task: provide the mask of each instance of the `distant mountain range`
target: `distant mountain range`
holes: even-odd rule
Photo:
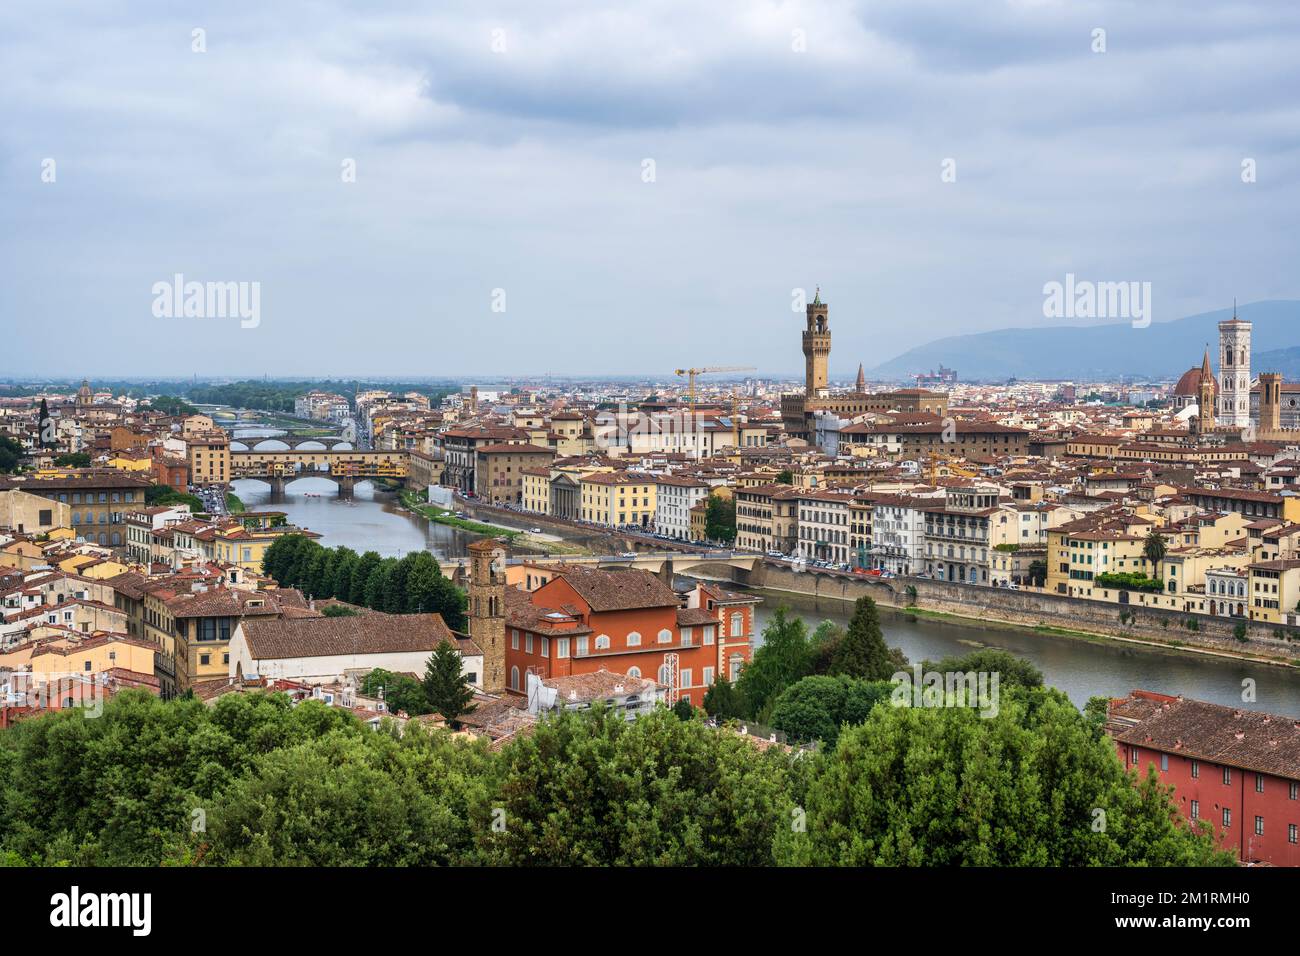
[[[1084,327],[1072,326],[1008,329],[944,338],[913,349],[872,369],[870,377],[880,380],[903,380],[943,365],[956,369],[962,381],[999,381],[1014,377],[1028,380],[1145,378],[1150,379],[1176,378],[1192,366],[1199,366],[1207,343],[1211,346],[1211,360],[1217,369],[1218,322],[1231,317],[1231,308],[1134,329],[1130,323]],[[1238,306],[1238,317],[1252,321],[1252,374],[1274,370],[1293,380],[1300,378],[1300,300],[1270,300]]]

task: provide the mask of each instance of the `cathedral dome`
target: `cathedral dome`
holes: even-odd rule
[[[1199,398],[1199,389],[1202,377],[1202,367],[1193,367],[1183,374],[1176,386],[1174,392],[1174,396],[1188,397],[1194,399]],[[1217,379],[1211,378],[1213,392],[1217,395],[1218,391]]]

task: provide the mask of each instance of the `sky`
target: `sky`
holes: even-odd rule
[[[1156,323],[1242,301],[1300,298],[1296,258],[1300,196],[1300,5],[1281,3],[880,0],[823,2],[492,0],[177,3],[172,0],[53,1],[0,7],[0,377],[659,375],[688,364],[754,366],[760,375],[801,374],[799,295],[829,302],[835,379],[942,336],[1002,328],[1103,320],[1045,316],[1044,284],[1077,279],[1148,283]],[[230,287],[245,294],[243,313],[207,295]],[[181,302],[166,294],[181,275]]]

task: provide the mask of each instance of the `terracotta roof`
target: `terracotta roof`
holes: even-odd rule
[[[252,657],[259,660],[304,657],[345,656],[432,650],[443,641],[454,641],[463,656],[481,656],[482,652],[472,640],[460,637],[449,629],[439,614],[393,615],[375,613],[350,617],[293,619],[255,619],[243,621],[240,625]]]
[[[1137,691],[1128,698],[1111,704],[1106,728],[1117,742],[1144,747],[1300,781],[1300,721],[1283,716],[1239,709],[1205,702]]]
[[[610,571],[582,568],[568,568],[556,575],[569,584],[595,612],[600,612],[671,606],[676,607],[679,602],[676,593],[658,577],[650,572],[636,569]]]

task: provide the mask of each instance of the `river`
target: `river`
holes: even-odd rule
[[[1202,656],[1179,651],[1096,641],[987,624],[961,624],[910,615],[882,606],[879,613],[888,646],[901,648],[912,664],[987,647],[1001,649],[1032,661],[1044,675],[1046,683],[1063,691],[1081,709],[1091,696],[1126,697],[1134,688],[1183,696],[1231,706],[1300,718],[1300,672],[1276,666]],[[781,603],[805,621],[810,631],[827,618],[846,628],[853,606],[846,602],[772,591],[756,591],[764,600],[757,613],[758,628],[765,626]],[[1254,680],[1256,701],[1242,701],[1243,680]]]

